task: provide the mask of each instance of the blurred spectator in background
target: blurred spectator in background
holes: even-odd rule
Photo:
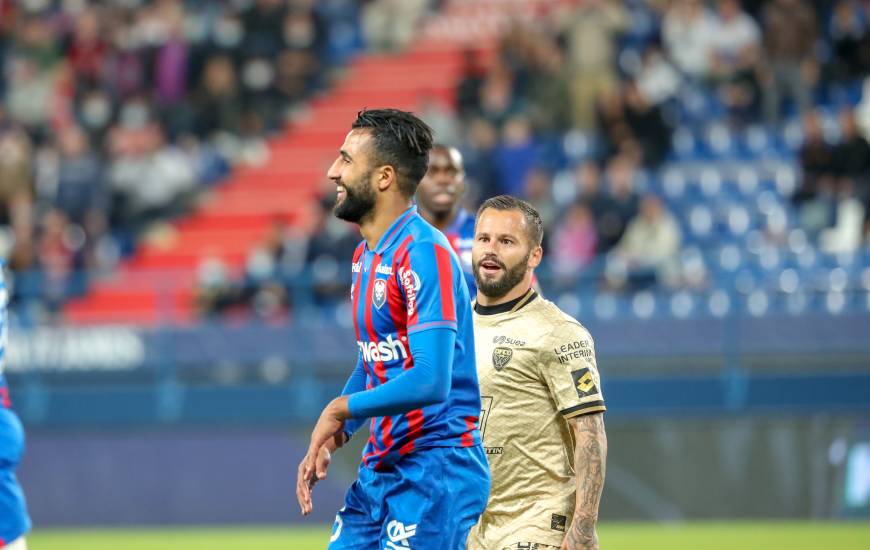
[[[231,58],[225,54],[219,54],[208,58],[205,64],[199,88],[193,95],[195,109],[195,130],[197,135],[204,138],[211,137],[220,132],[238,133],[241,128],[242,112],[236,72]]]
[[[534,44],[534,64],[530,67],[528,89],[529,113],[533,126],[537,131],[545,133],[560,132],[570,129],[571,119],[571,83],[565,70],[564,54],[553,36],[542,35]]]
[[[606,178],[608,190],[606,199],[599,199],[593,211],[598,229],[599,252],[606,253],[620,241],[630,220],[636,216],[638,209],[638,198],[634,190],[635,162],[630,156],[623,155],[615,157],[608,162],[606,173]]]
[[[645,51],[641,69],[636,79],[636,84],[639,92],[644,101],[655,107],[674,99],[681,85],[681,77],[664,55],[660,47],[656,44],[650,44]]]
[[[804,113],[811,106],[811,89],[817,78],[818,68],[814,55],[817,37],[817,23],[815,14],[812,8],[800,0],[772,0],[766,7],[764,13],[764,31],[765,59],[763,80],[764,84],[764,107],[766,120],[771,124],[778,123],[782,109],[782,100],[787,97],[794,101],[798,113]]]
[[[363,30],[365,39],[370,48],[375,51],[392,51],[402,48],[408,44],[413,38],[420,19],[425,13],[431,0],[367,0],[364,4],[362,18]]]
[[[552,193],[552,177],[550,173],[541,168],[535,168],[530,170],[523,185],[522,197],[533,206],[537,210],[545,225],[545,234],[549,232],[550,226],[556,219],[557,206],[554,201]]]
[[[538,159],[538,145],[529,122],[525,117],[518,116],[512,118],[505,123],[502,135],[502,140],[495,152],[496,170],[498,178],[499,194],[510,194],[516,196],[522,196],[524,183],[528,174],[534,167]]]
[[[792,198],[800,210],[800,222],[803,229],[811,236],[815,236],[831,223],[832,214],[829,202],[826,198],[832,195],[834,187],[833,175],[834,153],[833,147],[825,141],[819,113],[814,110],[803,116],[803,127],[804,141],[798,153],[802,176],[801,186]]]
[[[678,225],[671,214],[666,210],[660,198],[652,193],[642,197],[639,214],[631,220],[624,234],[612,252],[612,258],[618,267],[611,268],[609,281],[617,286],[621,286],[624,280],[630,290],[644,289],[656,284],[675,260],[679,251],[681,240],[681,233]]]
[[[738,0],[718,0],[711,35],[711,75],[716,85],[720,101],[738,121],[745,121],[752,117],[758,104],[758,83],[757,74],[761,51],[761,33],[755,20],[742,10]]]
[[[614,89],[616,85],[616,77],[617,37],[629,26],[629,15],[622,3],[604,0],[579,0],[555,12],[556,27],[564,33],[567,50],[567,68],[571,78],[573,122],[574,127],[585,130],[592,129],[594,122],[594,102],[601,94]]]
[[[713,33],[715,24],[715,19],[702,0],[673,0],[663,18],[662,33],[664,43],[668,56],[680,71],[696,82],[706,79],[710,72]]]
[[[662,105],[651,102],[641,90],[638,84],[631,82],[625,87],[625,117],[629,132],[622,142],[617,146],[620,152],[634,156],[639,163],[649,167],[656,167],[663,161],[671,146],[671,129],[665,118]]]
[[[10,229],[2,233],[2,251],[10,258],[9,265],[14,270],[27,269],[33,260],[33,229],[35,221],[35,215],[32,174],[30,162],[31,148],[31,141],[27,134],[17,125],[6,117],[4,109],[0,105],[0,224]]]
[[[577,280],[580,275],[581,270],[593,261],[597,252],[598,237],[593,212],[585,201],[578,201],[569,206],[562,218],[556,223],[551,241],[554,252],[551,256],[551,266],[559,284],[569,284]]]
[[[838,0],[834,6],[829,25],[829,31],[833,56],[833,61],[831,69],[831,76],[840,81],[847,81],[857,77],[862,77],[870,71],[870,5],[860,0]]]
[[[135,235],[140,234],[152,223],[177,215],[186,210],[190,203],[196,184],[193,170],[183,153],[177,148],[166,142],[164,134],[159,125],[148,121],[148,111],[142,103],[134,102],[124,107],[125,111],[121,116],[121,123],[111,131],[109,144],[113,159],[109,167],[109,181],[114,197],[113,213],[118,227]]]
[[[353,229],[351,225],[335,217],[332,213],[335,197],[328,195],[320,201],[320,208],[316,210],[304,263],[310,270],[310,276],[314,291],[315,303],[322,306],[334,306],[348,298],[348,282],[344,274],[346,270],[342,268],[352,256],[360,240],[358,232]]]

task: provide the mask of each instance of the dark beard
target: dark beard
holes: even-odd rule
[[[351,185],[340,182],[344,185],[346,194],[344,200],[336,205],[333,211],[337,218],[353,223],[359,224],[367,217],[373,213],[376,200],[376,195],[374,190],[369,184],[371,173],[370,171]]]
[[[487,279],[481,276],[479,268],[481,262],[478,262],[473,265],[473,274],[479,291],[486,297],[496,299],[503,297],[522,281],[526,273],[531,251],[531,249],[524,258],[524,259],[508,269],[505,264],[495,259],[488,259],[498,264],[503,271],[503,275],[497,279]]]

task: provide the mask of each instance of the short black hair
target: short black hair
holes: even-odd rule
[[[519,211],[523,214],[526,224],[526,230],[529,240],[533,246],[541,246],[543,239],[543,223],[539,213],[531,204],[521,199],[508,195],[500,195],[488,199],[484,201],[478,210],[477,215],[477,220],[485,210],[490,208],[502,211],[509,211],[514,210]]]
[[[433,144],[433,131],[427,124],[411,113],[395,109],[378,109],[370,110],[364,109],[358,112],[357,118],[352,125],[352,129],[367,129],[371,131],[373,162],[377,165],[392,165],[395,169],[400,190],[409,198],[414,196],[417,186],[428,170],[429,154]]]

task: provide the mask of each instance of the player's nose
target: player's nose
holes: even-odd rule
[[[336,181],[340,179],[339,160],[341,160],[337,158],[330,167],[327,172],[327,178],[331,180]]]

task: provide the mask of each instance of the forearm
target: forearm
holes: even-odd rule
[[[415,409],[442,402],[447,398],[450,386],[456,333],[453,329],[435,328],[409,335],[409,348],[414,361],[414,367],[403,372],[391,380],[375,388],[350,395],[350,408],[353,418],[364,418],[402,414]]]
[[[574,462],[577,480],[576,503],[571,527],[566,537],[567,550],[595,550],[599,548],[596,529],[599,507],[605,476],[607,448],[607,442],[602,413],[595,413],[572,419],[576,440]]]

